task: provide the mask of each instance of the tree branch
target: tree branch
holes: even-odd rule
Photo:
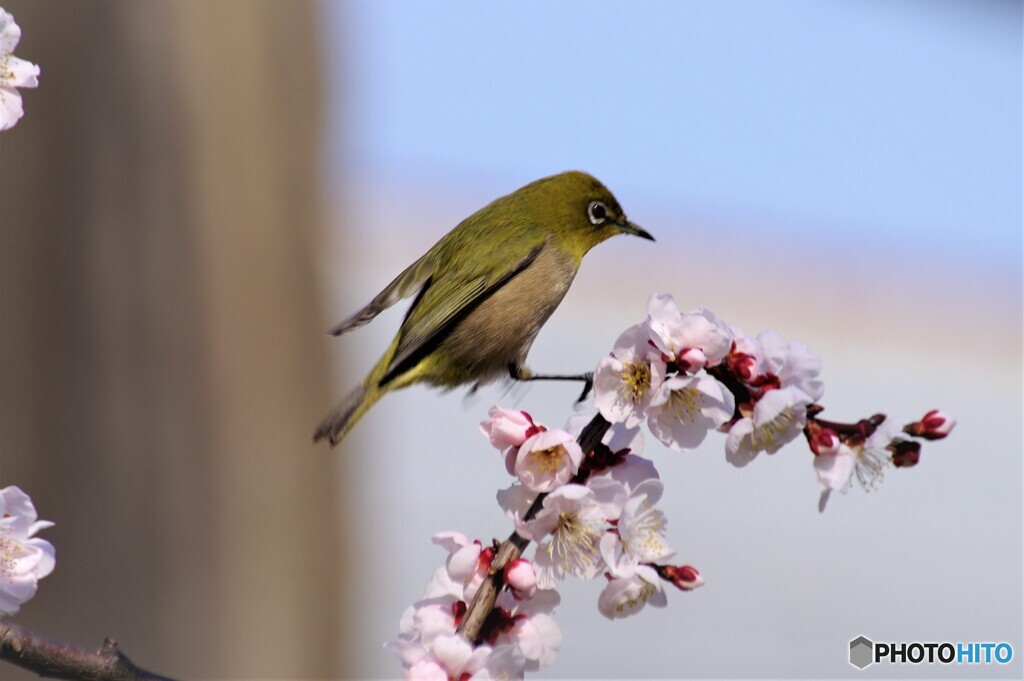
[[[492,612],[502,585],[502,571],[507,564],[519,558],[531,541],[514,532],[501,544],[491,564],[488,576],[481,585],[463,617],[457,631],[471,642],[478,643],[481,631],[488,616]],[[598,445],[611,424],[598,413],[583,429],[577,440],[585,456]],[[524,520],[529,520],[535,517],[542,508],[546,493],[540,493],[524,516]]]
[[[139,668],[122,653],[113,639],[107,638],[100,649],[96,652],[81,649],[47,638],[13,622],[0,619],[0,659],[45,677],[93,681],[172,681],[167,677],[161,676]]]

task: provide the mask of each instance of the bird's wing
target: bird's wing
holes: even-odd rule
[[[411,296],[423,287],[431,276],[435,268],[434,252],[430,251],[411,265],[397,277],[366,306],[348,318],[340,322],[329,330],[330,335],[338,336],[346,332],[364,325],[376,317],[379,313],[393,305],[401,299]]]
[[[411,360],[437,340],[443,338],[443,334],[455,320],[472,309],[499,288],[525,269],[534,261],[545,246],[543,242],[535,245],[526,244],[528,251],[506,268],[487,274],[477,272],[458,277],[455,273],[446,273],[425,286],[409,311],[400,331],[400,338],[394,355],[380,384],[386,383],[408,368]]]

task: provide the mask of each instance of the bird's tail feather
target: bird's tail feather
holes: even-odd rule
[[[363,415],[380,397],[384,393],[376,385],[371,390],[369,378],[353,390],[318,426],[313,437],[314,442],[327,438],[332,446],[337,445],[356,424]]]

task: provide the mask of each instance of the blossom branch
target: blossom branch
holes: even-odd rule
[[[819,487],[819,512],[834,491],[845,493],[853,480],[866,490],[875,488],[887,467],[910,468],[920,461],[921,441],[945,439],[955,426],[955,418],[935,408],[902,428],[881,413],[849,423],[822,419],[822,362],[807,346],[769,331],[751,337],[703,308],[681,313],[670,296],[655,293],[649,300],[646,320],[625,330],[594,370],[594,417],[572,417],[563,428],[549,428],[524,411],[491,407],[480,431],[503,456],[507,472],[518,480],[497,493],[497,501],[517,528],[505,542],[481,542],[453,530],[436,534],[431,540],[449,553],[443,567],[436,570],[422,598],[403,613],[399,637],[386,645],[401,662],[408,678],[518,678],[551,665],[563,641],[553,615],[561,599],[556,589],[566,577],[605,581],[596,606],[601,615],[613,621],[667,605],[666,583],[688,592],[705,583],[694,567],[675,563],[676,551],[667,543],[667,517],[656,505],[666,489],[652,460],[644,458],[643,424],[665,447],[682,452],[695,450],[712,431],[725,434],[726,461],[743,468],[761,453],[771,455],[803,434],[808,442]],[[531,558],[523,557],[532,541],[537,544]]]
[[[13,622],[0,620],[0,659],[45,677],[76,679],[87,681],[170,681],[169,678],[141,669],[122,653],[113,639],[107,638],[99,650],[95,652],[78,648],[47,638]]]
[[[500,546],[491,564],[487,578],[480,587],[468,608],[457,630],[463,636],[471,642],[479,642],[480,636],[488,616],[493,610],[502,585],[502,573],[506,565],[520,557],[531,541],[523,537],[517,532],[513,532]],[[583,428],[577,440],[585,456],[592,453],[612,424],[598,414]],[[536,498],[524,516],[525,521],[533,519],[542,508],[546,493],[541,493]]]

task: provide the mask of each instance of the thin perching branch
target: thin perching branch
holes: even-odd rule
[[[0,659],[45,677],[89,681],[173,681],[169,678],[149,672],[136,666],[129,658],[122,653],[113,639],[107,638],[100,649],[95,652],[78,648],[47,638],[13,622],[0,619]]]
[[[503,584],[502,573],[505,566],[520,557],[531,541],[514,532],[499,547],[491,564],[487,577],[481,585],[463,617],[457,631],[464,637],[474,643],[478,643],[481,632],[488,616],[493,609]],[[598,413],[583,429],[577,440],[585,457],[598,445],[611,424]],[[542,508],[546,493],[540,493],[524,516],[524,520],[531,520]]]

